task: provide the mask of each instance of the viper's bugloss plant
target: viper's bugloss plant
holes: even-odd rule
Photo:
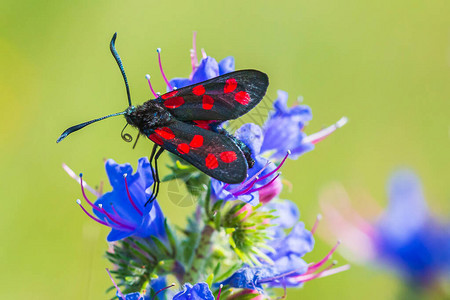
[[[173,164],[168,165],[170,172],[162,181],[178,180],[184,183],[189,194],[197,199],[195,212],[189,216],[186,227],[174,229],[164,215],[157,200],[148,201],[152,196],[151,188],[154,183],[151,167],[147,158],[139,159],[135,174],[130,164],[119,164],[110,159],[106,161],[105,166],[112,190],[104,194],[91,188],[65,165],[65,170],[81,183],[82,195],[88,205],[79,202],[82,209],[92,220],[111,229],[106,241],[110,242],[106,257],[112,265],[110,273],[119,299],[206,299],[262,299],[274,295],[273,287],[300,287],[307,281],[346,270],[348,266],[335,267],[335,262],[328,262],[337,245],[319,263],[306,262],[304,256],[314,248],[314,232],[316,225],[309,231],[300,219],[299,209],[293,202],[277,199],[283,187],[280,171],[286,163],[313,149],[315,144],[346,123],[345,117],[330,127],[311,135],[304,134],[304,128],[312,118],[311,109],[304,105],[287,106],[287,93],[280,91],[266,122],[261,126],[250,123],[244,124],[233,133],[249,150],[255,165],[248,169],[247,179],[239,184],[229,184],[210,178],[178,157],[170,154]],[[189,77],[166,80],[169,90],[200,82],[234,70],[234,57],[228,57],[218,62],[204,53],[201,62],[196,58],[195,42],[191,55],[192,69]],[[167,285],[166,278],[175,278],[177,288]],[[85,189],[90,191],[98,199],[91,201],[86,194]]]

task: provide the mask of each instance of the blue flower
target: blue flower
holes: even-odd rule
[[[277,200],[262,207],[269,210],[278,209],[273,213],[278,217],[270,222],[275,226],[271,228],[269,233],[273,238],[268,244],[274,251],[263,251],[266,256],[270,258],[273,262],[261,261],[261,266],[250,266],[246,265],[221,283],[232,287],[256,290],[263,294],[265,284],[273,287],[300,286],[305,282],[317,278],[333,274],[347,269],[348,265],[333,269],[334,264],[329,265],[323,269],[324,264],[328,261],[336,249],[337,245],[320,261],[314,264],[308,264],[301,258],[307,253],[313,250],[314,244],[314,239],[312,233],[305,229],[304,223],[298,220],[299,214],[297,207],[293,202],[285,200]],[[286,234],[284,230],[291,227],[290,233]]]
[[[393,174],[389,184],[389,207],[374,228],[378,234],[375,243],[378,255],[382,260],[396,268],[402,276],[414,284],[427,285],[445,273],[450,275],[450,224],[441,225],[431,215],[424,199],[421,184],[416,175],[411,172],[404,170]]]
[[[341,209],[337,209],[332,205],[322,201],[323,210],[326,214],[325,218],[330,224],[329,228],[337,235],[341,235],[345,246],[350,254],[349,258],[359,262],[367,262],[387,267],[399,274],[405,281],[415,287],[426,288],[436,282],[439,277],[450,277],[450,225],[439,222],[430,212],[424,198],[420,181],[414,173],[408,170],[401,170],[394,173],[388,183],[389,206],[376,223],[367,221],[350,207],[344,188],[322,196],[325,200],[332,199],[333,203],[340,203],[344,204]]]
[[[270,113],[268,118],[263,127],[264,138],[261,148],[261,152],[270,152],[272,159],[278,160],[283,158],[289,149],[291,152],[290,159],[296,159],[304,153],[314,149],[314,144],[323,139],[338,128],[343,126],[348,120],[344,117],[335,124],[316,133],[308,136],[303,132],[304,128],[312,118],[312,114],[311,110],[308,106],[297,104],[289,108],[287,105],[288,95],[285,91],[278,90],[278,98],[273,102],[274,111]]]
[[[125,295],[121,295],[117,293],[117,297],[122,300],[141,300],[145,299],[145,298],[142,294],[138,292],[133,292],[135,293],[130,293]]]
[[[96,217],[92,215],[81,205],[81,201],[77,201],[86,214],[96,221],[112,229],[107,238],[109,242],[116,241],[131,236],[147,237],[151,235],[162,239],[166,238],[164,226],[164,216],[156,200],[150,203],[146,203],[151,196],[151,192],[149,189],[153,183],[153,178],[151,174],[151,167],[147,158],[140,158],[138,162],[138,167],[136,173],[132,174],[133,170],[130,164],[117,164],[114,160],[110,159],[105,164],[107,174],[113,190],[103,195],[93,204],[87,197],[82,184],[82,189],[84,198],[92,208]]]
[[[248,170],[248,176],[246,180],[239,184],[227,184],[213,178],[211,180],[212,194],[215,199],[219,199],[227,201],[234,200],[240,200],[254,206],[258,204],[261,199],[267,202],[277,195],[281,191],[279,175],[277,172],[286,160],[287,154],[285,152],[285,159],[277,166],[264,157],[260,155],[260,153],[263,137],[262,131],[260,127],[252,123],[248,123],[241,126],[235,133],[235,137],[245,144],[250,149],[252,157],[255,163],[253,167]]]
[[[193,286],[191,284],[187,283],[184,285],[184,289],[173,297],[173,300],[214,300],[214,296],[209,288],[208,284],[201,282],[202,283],[198,283]]]
[[[170,80],[169,82],[171,86],[177,88],[181,88],[186,86],[204,81],[233,71],[235,70],[234,58],[230,56],[225,58],[218,63],[214,58],[208,56],[203,58],[198,66],[193,66],[193,71],[189,78],[175,78]]]

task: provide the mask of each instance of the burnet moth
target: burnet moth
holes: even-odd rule
[[[222,122],[238,118],[247,113],[259,103],[265,95],[268,85],[268,75],[256,70],[242,70],[229,73],[196,84],[173,90],[137,106],[132,105],[127,78],[120,58],[115,48],[116,32],[111,39],[110,49],[121,71],[125,84],[129,105],[125,111],[112,114],[73,126],[64,131],[58,139],[57,144],[70,134],[92,123],[114,116],[124,115],[128,124],[138,129],[139,133],[147,137],[155,143],[150,156],[150,164],[155,160],[155,167],[152,174],[156,183],[153,189],[153,196],[149,201],[154,200],[159,190],[159,178],[157,170],[157,161],[164,149],[180,157],[211,177],[229,184],[240,183],[246,179],[248,169],[254,165],[250,151],[247,146],[220,126]]]

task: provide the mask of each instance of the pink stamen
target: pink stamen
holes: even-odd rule
[[[263,168],[250,178],[245,180],[245,181],[240,184],[235,188],[229,191],[232,194],[240,190],[241,190],[248,185],[248,184],[253,182],[255,178],[257,178],[268,166],[272,162],[267,162]]]
[[[204,59],[208,58],[207,57],[207,55],[204,49],[202,47],[201,51],[203,60]]]
[[[163,70],[161,59],[161,54],[160,56],[161,51],[161,48],[157,48],[158,58],[160,70],[161,73],[163,78],[170,90],[173,90],[173,88],[170,84]]]
[[[315,133],[308,136],[303,139],[302,143],[308,143],[315,144],[319,142],[324,139],[339,128],[343,126],[347,123],[348,119],[347,117],[342,117],[339,121],[332,125],[320,131]]]
[[[311,230],[311,234],[313,234],[314,236],[315,231],[316,231],[320,221],[322,219],[322,215],[320,214],[318,214],[316,218],[315,222]]]
[[[261,177],[259,181],[261,181],[271,176],[280,169],[287,159],[288,157],[291,153],[291,152],[289,149],[287,153],[279,165],[272,171],[265,175]]]
[[[124,296],[118,286],[115,282],[108,268],[106,268],[106,270],[110,278],[114,285],[117,290],[117,293],[120,298],[125,299],[123,298]]]
[[[165,290],[175,286],[175,283],[172,283],[172,284],[168,286],[161,289],[155,293],[155,294],[152,298],[152,300],[155,300],[157,295],[161,292]]]
[[[220,297],[223,286],[223,284],[220,284],[219,289],[218,295],[216,300],[220,300]]]
[[[62,166],[64,170],[69,176],[76,180],[79,184],[83,184],[83,186],[87,189],[94,195],[97,197],[99,197],[101,196],[101,192],[100,195],[96,190],[91,187],[85,182],[81,183],[80,178],[76,175],[74,171],[68,167],[64,162],[62,165]]]
[[[88,216],[95,221],[103,225],[110,227],[109,224],[95,217],[88,212],[82,205],[80,200],[78,198],[77,203]]]
[[[158,98],[159,97],[157,93],[154,90],[151,84],[150,78],[151,78],[149,74],[146,74],[145,76],[147,80],[151,91],[154,96],[154,97]]]
[[[293,277],[293,279],[299,282],[304,282],[312,280],[320,277],[323,276],[323,273],[331,269],[336,263],[334,262],[328,266],[323,270],[320,272],[312,274],[311,273],[307,273],[299,276]]]
[[[316,278],[320,278],[336,274],[350,269],[350,265],[347,264],[347,265],[342,266],[332,269],[321,272],[321,275],[318,277]]]
[[[196,69],[198,65],[197,50],[196,45],[196,41],[197,33],[195,30],[193,33],[193,47],[191,53],[191,57],[192,71],[194,72]]]
[[[138,213],[139,215],[143,216],[143,214],[139,209],[133,200],[130,194],[127,182],[127,174],[124,174],[124,178],[125,184],[127,195],[131,203],[134,208]]]
[[[299,269],[295,269],[297,270],[288,271],[290,272],[283,273],[277,276],[272,277],[257,281],[260,283],[260,284],[276,280],[277,279],[284,278],[290,275],[299,271]]]
[[[122,218],[118,217],[117,218],[108,213],[102,206],[100,206],[101,212],[105,214],[111,221],[132,231],[132,230],[136,229],[135,228],[123,223],[125,221]]]
[[[260,187],[253,189],[250,191],[248,192],[251,193],[252,193],[260,190],[267,187],[268,186],[274,182],[281,174],[280,172],[279,174],[277,174],[270,182],[264,185],[263,185]]]
[[[102,211],[88,199],[85,193],[83,182],[83,175],[84,174],[80,173],[80,177],[79,175],[81,186],[82,194],[87,203],[94,209],[100,212]]]
[[[339,240],[336,244],[330,251],[322,260],[317,263],[313,265],[309,268],[308,269],[307,273],[312,273],[319,269],[325,262],[329,260],[332,255],[336,250],[338,246],[339,246],[341,242]]]
[[[235,197],[240,195],[245,194],[253,188],[254,184],[258,181],[258,177],[256,177],[256,179],[252,181],[248,187],[243,190],[238,191],[235,193],[233,193],[233,197],[234,195]]]

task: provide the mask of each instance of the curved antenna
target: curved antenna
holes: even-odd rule
[[[131,99],[129,87],[127,79],[123,65],[119,55],[116,50],[115,45],[115,41],[117,36],[117,32],[114,34],[110,43],[110,50],[116,61],[119,67],[125,83],[127,94],[129,106],[131,106]]]
[[[126,111],[122,112],[112,114],[96,119],[86,122],[73,126],[65,130],[57,140],[57,143],[61,142],[62,140],[70,134],[83,128],[86,126],[98,121],[111,117],[121,115],[126,114]]]

